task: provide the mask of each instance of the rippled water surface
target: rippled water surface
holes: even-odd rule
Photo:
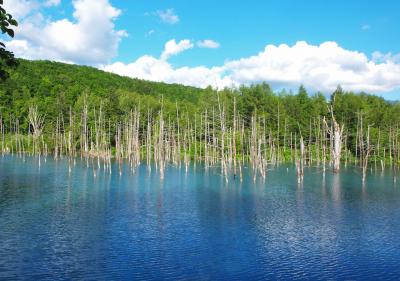
[[[42,159],[40,169],[37,159],[6,156],[0,159],[0,280],[9,280],[247,280],[400,280],[400,186],[394,184],[390,174],[372,171],[363,187],[358,169],[354,168],[345,169],[337,176],[327,171],[325,178],[318,168],[307,168],[303,185],[298,185],[293,167],[284,167],[268,170],[267,181],[253,183],[250,169],[245,169],[245,181],[241,183],[232,179],[227,185],[217,170],[206,171],[200,166],[190,167],[187,174],[184,168],[167,167],[163,182],[154,170],[150,174],[143,165],[132,175],[126,169],[121,177],[114,166],[112,175],[100,171],[94,178],[94,170],[78,160],[70,173],[67,160]]]

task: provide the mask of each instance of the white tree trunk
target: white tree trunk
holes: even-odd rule
[[[340,170],[341,151],[342,149],[342,139],[343,125],[342,127],[335,121],[337,120],[333,120],[333,140],[334,144],[333,151],[333,169],[335,173],[339,172]]]

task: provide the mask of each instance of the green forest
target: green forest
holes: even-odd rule
[[[31,61],[19,59],[17,68],[10,70],[10,78],[0,82],[0,103],[2,146],[2,152],[19,152],[77,156],[86,154],[99,158],[135,158],[138,164],[141,159],[170,161],[187,163],[193,159],[211,164],[223,162],[222,166],[242,161],[256,162],[260,166],[303,159],[306,164],[328,162],[332,160],[333,117],[342,128],[341,145],[341,161],[359,163],[374,162],[375,166],[396,165],[400,159],[397,152],[400,118],[400,102],[387,102],[383,98],[365,93],[344,92],[340,86],[328,97],[321,93],[310,93],[302,86],[294,93],[283,90],[275,93],[267,83],[217,91],[209,87],[205,89],[128,78],[101,71],[94,68],[47,61]]]

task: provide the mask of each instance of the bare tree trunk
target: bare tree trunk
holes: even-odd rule
[[[334,173],[338,173],[340,170],[341,153],[342,147],[342,139],[344,127],[344,125],[340,125],[336,120],[333,111],[333,106],[330,107],[331,119],[331,126],[329,127],[324,119],[325,124],[330,135],[331,143],[331,155],[332,159],[331,160],[333,164],[333,169]]]
[[[29,109],[28,115],[28,119],[33,130],[34,153],[40,153],[39,149],[38,148],[38,140],[41,136],[44,123],[44,120],[45,116],[41,115],[38,111],[38,110],[37,106],[30,106]]]

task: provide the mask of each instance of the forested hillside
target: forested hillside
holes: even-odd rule
[[[76,102],[84,95],[88,96],[89,101],[96,105],[100,99],[106,104],[111,103],[110,106],[118,107],[118,101],[122,96],[139,94],[157,98],[163,96],[170,101],[179,101],[193,103],[197,103],[201,97],[202,90],[192,87],[186,87],[179,85],[170,85],[163,83],[158,83],[123,77],[109,73],[90,67],[73,65],[47,61],[29,61],[20,59],[18,68],[11,72],[11,76],[8,80],[0,82],[1,105],[5,114],[9,111],[23,118],[28,108],[28,104],[35,103],[50,116],[66,110],[71,106],[75,106]]]
[[[186,144],[185,153],[192,156],[200,153],[199,157],[204,159],[208,144],[218,155],[212,156],[218,158],[222,156],[218,153],[232,152],[232,139],[235,145],[242,147],[240,153],[244,159],[250,152],[252,129],[258,128],[257,134],[263,135],[260,146],[266,148],[264,152],[269,161],[280,159],[293,159],[286,150],[290,148],[291,154],[298,147],[301,136],[309,150],[310,161],[322,157],[317,150],[321,150],[324,142],[329,136],[327,128],[331,115],[328,111],[328,105],[333,105],[334,113],[338,122],[344,125],[344,152],[347,157],[357,157],[365,152],[364,142],[368,136],[368,154],[389,161],[399,158],[395,150],[398,144],[398,126],[400,122],[400,103],[386,101],[379,97],[362,93],[343,92],[340,87],[334,92],[328,99],[323,93],[309,94],[301,86],[296,94],[283,91],[274,93],[267,83],[220,91],[146,81],[124,77],[104,72],[94,68],[46,61],[35,61],[19,60],[19,67],[10,72],[10,78],[0,82],[0,104],[3,141],[3,146],[11,145],[13,133],[26,135],[34,133],[35,127],[29,119],[29,109],[35,109],[36,114],[43,119],[40,130],[43,148],[51,152],[63,143],[63,149],[67,150],[68,142],[71,150],[78,151],[91,144],[100,146],[95,134],[108,132],[107,143],[113,147],[118,141],[118,130],[123,131],[123,126],[130,115],[135,112],[136,127],[140,145],[145,146],[145,134],[155,132],[162,124],[170,136],[162,140],[169,141],[176,138]],[[54,140],[56,135],[61,137],[57,144]],[[179,144],[179,151],[183,151],[183,145]],[[221,141],[223,147],[218,151]],[[67,132],[71,132],[68,141]],[[28,143],[24,149],[29,150]]]
[[[167,113],[175,116],[175,103],[177,102],[182,111],[186,111],[190,114],[201,111],[208,107],[217,107],[217,97],[216,92],[209,89],[202,89],[174,84],[170,84],[133,79],[101,71],[95,68],[45,61],[35,61],[19,60],[19,67],[11,73],[11,78],[0,82],[0,106],[3,118],[7,119],[10,114],[17,118],[21,118],[20,122],[25,123],[29,105],[37,105],[46,118],[54,119],[59,113],[68,112],[70,107],[77,110],[81,108],[82,99],[86,96],[89,107],[98,107],[101,103],[109,118],[128,111],[135,105],[142,103],[142,108],[149,106],[156,109],[160,106],[162,98],[167,108],[174,107],[172,111]],[[272,127],[277,127],[278,114],[283,127],[285,120],[292,131],[298,129],[297,121],[306,132],[310,118],[327,115],[326,103],[330,101],[322,94],[307,94],[302,86],[297,93],[292,94],[285,91],[274,93],[266,83],[249,87],[243,87],[238,90],[221,90],[220,95],[226,102],[225,106],[232,111],[233,105],[232,100],[235,95],[237,100],[239,113],[250,118],[255,111],[260,115],[264,115]],[[340,121],[348,123],[352,127],[358,113],[363,112],[366,122],[378,127],[393,126],[400,121],[400,105],[396,103],[390,103],[379,97],[362,93],[346,93],[339,91],[336,100],[335,111]]]

